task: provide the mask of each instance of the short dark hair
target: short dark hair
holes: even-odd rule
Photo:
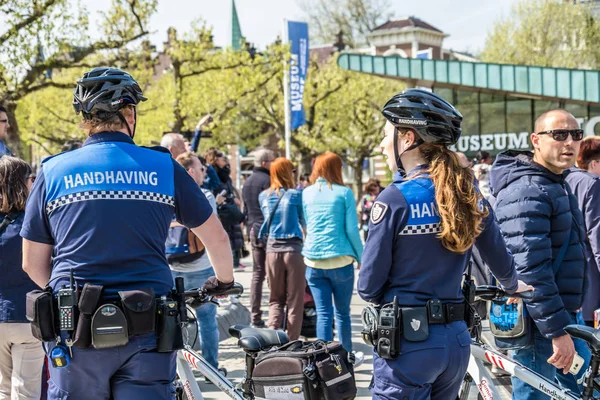
[[[476,157],[479,162],[487,160],[491,158],[491,154],[489,152],[485,151],[479,151],[476,156]]]
[[[371,194],[376,189],[381,189],[381,185],[379,180],[375,178],[370,178],[365,185],[364,190],[364,192]]]
[[[304,182],[309,182],[310,178],[310,174],[309,173],[305,173],[303,174],[302,174],[299,180],[299,181]]]
[[[3,112],[8,113],[5,107],[1,105],[0,106],[0,112]]]
[[[24,211],[29,191],[27,187],[27,179],[32,175],[32,170],[28,163],[16,157],[8,156],[0,157],[0,212],[7,213],[13,211]]]

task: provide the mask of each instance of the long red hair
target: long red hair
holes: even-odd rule
[[[293,171],[294,167],[293,163],[289,160],[283,157],[281,157],[274,160],[270,168],[270,192],[276,191],[279,196],[279,189],[282,188],[289,189],[295,187]]]
[[[342,160],[338,155],[328,151],[323,154],[319,155],[316,159],[310,179],[312,185],[320,177],[324,178],[330,186],[333,184],[344,185],[342,175],[342,169],[343,165]]]

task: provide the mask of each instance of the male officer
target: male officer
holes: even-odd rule
[[[197,184],[164,148],[150,149],[136,146],[133,141],[136,123],[135,105],[146,100],[136,82],[128,73],[112,68],[95,68],[78,80],[73,101],[76,112],[83,114],[83,127],[89,136],[81,149],[51,157],[43,162],[27,204],[25,219],[21,233],[23,237],[23,268],[40,287],[46,286],[50,278],[54,292],[65,284],[62,276],[72,269],[79,287],[86,283],[104,286],[102,301],[116,299],[118,291],[133,290],[150,287],[157,296],[167,295],[174,283],[165,255],[165,241],[172,216],[195,233],[205,245],[218,279],[211,282],[218,288],[230,287],[233,283],[232,260],[228,237]],[[176,352],[158,353],[155,332],[130,337],[127,345],[99,350],[94,348],[73,348],[70,365],[50,370],[49,399],[173,399],[172,382],[175,377]],[[55,343],[51,342],[46,344],[52,350]]]

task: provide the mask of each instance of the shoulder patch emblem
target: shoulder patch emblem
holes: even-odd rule
[[[373,224],[378,224],[383,218],[388,208],[388,205],[378,201],[376,201],[373,205],[371,210],[370,219]]]

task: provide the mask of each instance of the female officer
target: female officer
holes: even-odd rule
[[[455,153],[447,148],[460,138],[462,116],[451,104],[435,94],[417,89],[409,89],[396,95],[384,106],[382,113],[387,120],[381,147],[391,171],[399,171],[394,182],[380,194],[372,209],[367,240],[358,281],[358,292],[365,301],[382,305],[397,300],[402,317],[399,323],[403,332],[397,336],[397,358],[386,355],[384,347],[377,347],[374,356],[374,378],[372,390],[374,399],[455,399],[467,368],[471,339],[465,321],[465,307],[461,287],[461,278],[470,257],[471,246],[477,245],[489,267],[508,293],[531,289],[517,279],[512,254],[507,250],[491,209],[474,185],[473,171],[461,167]]]

